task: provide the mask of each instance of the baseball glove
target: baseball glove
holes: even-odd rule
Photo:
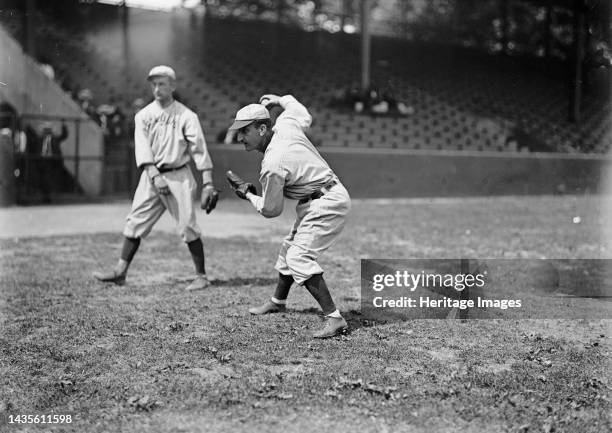
[[[256,187],[251,183],[246,182],[241,178],[230,170],[226,174],[229,184],[239,198],[243,199],[247,199],[246,195],[249,191],[253,194],[257,194]]]

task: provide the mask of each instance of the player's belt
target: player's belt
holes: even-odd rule
[[[163,167],[163,166],[159,168],[158,169],[160,173],[164,173],[181,170],[182,169],[186,167],[186,164],[184,164],[179,167]]]
[[[327,183],[319,189],[315,191],[309,196],[305,198],[299,200],[298,204],[303,204],[308,202],[312,200],[315,200],[323,196],[334,186],[338,183],[336,179],[333,179]]]

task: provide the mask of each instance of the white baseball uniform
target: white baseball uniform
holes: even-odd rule
[[[322,253],[329,248],[343,229],[351,204],[349,194],[327,163],[306,136],[304,132],[311,124],[312,118],[306,108],[291,95],[280,97],[280,104],[285,110],[278,118],[273,128],[274,134],[264,153],[261,167],[260,180],[262,187],[262,196],[250,195],[250,200],[259,213],[267,217],[279,216],[282,211],[285,197],[299,201],[296,208],[297,218],[290,232],[283,241],[275,267],[281,274],[292,275],[297,284],[301,284],[312,276],[324,272],[316,261]],[[310,199],[317,190],[324,193],[320,198]]]
[[[196,222],[195,195],[197,185],[192,173],[187,164],[192,158],[197,169],[203,171],[203,184],[211,182],[213,168],[199,120],[196,114],[178,101],[174,101],[164,109],[157,101],[153,101],[135,115],[135,149],[136,163],[140,167],[153,163],[169,186],[170,194],[163,196],[158,193],[145,169],[141,175],[123,233],[128,238],[144,238],[149,232],[167,208],[176,223],[183,242],[190,242],[199,238],[201,231]]]

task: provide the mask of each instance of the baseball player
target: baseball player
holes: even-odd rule
[[[240,198],[248,200],[261,215],[270,218],[280,215],[283,209],[284,197],[299,201],[296,208],[297,218],[290,232],[283,241],[275,267],[279,274],[278,283],[273,297],[261,306],[248,310],[255,315],[282,312],[286,310],[286,299],[293,283],[304,285],[319,304],[326,318],[326,323],[322,329],[314,333],[314,338],[329,338],[344,332],[348,329],[347,323],[336,307],[323,277],[323,271],[317,261],[320,255],[327,250],[343,229],[351,204],[348,192],[326,162],[305,135],[305,131],[311,124],[312,118],[306,108],[291,95],[279,96],[270,94],[262,96],[259,104],[250,104],[239,110],[230,130],[238,130],[237,138],[247,151],[256,150],[264,154],[261,165],[260,180],[262,187],[262,195],[257,195],[256,188],[230,171],[227,175],[230,184]],[[267,107],[279,105],[284,109],[273,127]]]
[[[124,240],[120,260],[111,272],[95,272],[93,277],[104,282],[110,282],[120,285],[124,284],[129,266],[140,244],[140,240],[146,236],[167,209],[177,225],[182,240],[188,245],[196,270],[196,278],[187,286],[186,290],[200,290],[209,285],[205,269],[205,260],[200,228],[197,223],[194,196],[197,184],[187,163],[192,159],[197,169],[202,171],[203,188],[201,195],[201,206],[209,214],[215,207],[219,196],[212,182],[212,163],[197,115],[175,99],[173,95],[176,88],[176,75],[172,68],[163,65],[152,68],[147,77],[155,100],[135,114],[135,150],[136,162],[143,170],[123,232]]]

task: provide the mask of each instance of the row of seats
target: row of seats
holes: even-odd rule
[[[357,35],[335,35],[318,32],[311,33],[264,23],[199,18],[195,21],[183,15],[131,10],[128,41],[122,45],[120,21],[56,22],[41,15],[44,24],[38,31],[40,45],[57,60],[56,67],[80,88],[89,87],[95,95],[127,101],[140,97],[148,98],[150,92],[143,77],[153,63],[170,63],[180,74],[179,93],[200,116],[209,141],[214,141],[219,131],[227,126],[239,106],[256,100],[263,93],[293,93],[314,112],[313,136],[323,145],[351,147],[377,147],[431,149],[517,151],[523,147],[513,137],[543,143],[540,147],[563,152],[609,152],[611,142],[610,103],[593,95],[584,96],[582,121],[577,124],[567,122],[568,102],[567,86],[560,65],[549,65],[547,70],[526,59],[494,57],[473,51],[433,45],[422,45],[386,38],[373,38],[372,78],[382,87],[391,83],[396,98],[414,108],[414,115],[398,117],[362,115],[328,107],[333,91],[359,81],[359,39]],[[97,44],[97,38],[106,38],[113,43]],[[151,45],[163,51],[156,55]]]

